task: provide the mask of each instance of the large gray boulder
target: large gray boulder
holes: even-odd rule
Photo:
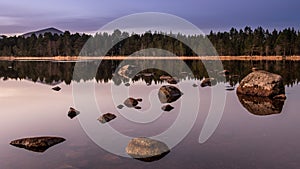
[[[285,96],[281,94],[285,94],[285,90],[282,77],[280,75],[274,74],[266,71],[258,70],[260,71],[255,71],[247,75],[240,83],[240,84],[237,89],[237,93],[240,94],[255,96],[269,97],[272,98],[278,95]]]
[[[158,96],[161,103],[171,103],[175,101],[180,98],[183,94],[177,87],[169,85],[164,85],[166,86],[163,86],[159,89]]]
[[[126,148],[126,153],[132,157],[139,160],[149,162],[158,160],[162,158],[167,154],[171,151],[170,150],[166,144],[162,142],[153,139],[147,138],[142,138],[133,138],[128,144]]]
[[[40,137],[24,138],[16,140],[10,142],[10,144],[17,147],[26,149],[31,151],[38,152],[43,152],[45,151],[52,146],[53,146],[62,142],[66,140],[65,139],[60,137],[50,137],[46,136],[48,137]]]

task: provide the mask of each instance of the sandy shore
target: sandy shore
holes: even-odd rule
[[[136,60],[167,60],[165,59],[172,60],[293,60],[295,61],[300,60],[300,56],[285,56],[287,57],[279,56],[201,56],[197,57],[181,56],[180,57],[174,56],[159,56],[155,57],[139,56],[107,56],[105,57],[101,56],[97,57],[85,56],[65,56],[45,57],[24,57],[2,56],[0,59],[1,60],[13,61],[14,60],[35,60],[39,61],[39,60],[60,61],[68,61],[89,60],[123,60],[127,59]]]

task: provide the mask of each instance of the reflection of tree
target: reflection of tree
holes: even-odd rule
[[[111,80],[117,85],[128,82],[128,79],[122,79],[121,77],[117,77],[115,71],[121,62],[123,63],[137,65],[141,67],[142,72],[136,72],[140,74],[131,79],[134,82],[142,79],[146,83],[162,83],[159,77],[162,75],[173,75],[181,81],[185,79],[196,79],[200,80],[205,77],[209,76],[203,64],[200,60],[188,60],[184,62],[177,60],[130,60],[130,62],[115,60],[103,60],[98,68],[97,74],[95,76],[89,69],[89,65],[94,63],[88,63],[84,66],[86,71],[84,76],[79,75],[78,77],[72,75],[76,62],[59,62],[37,61],[0,61],[0,76],[5,80],[9,78],[14,79],[29,79],[35,82],[41,82],[49,84],[53,84],[59,82],[64,82],[69,85],[73,79],[75,81],[85,80],[83,81],[96,79],[98,83],[105,83]],[[286,85],[291,86],[298,83],[300,76],[300,62],[287,60],[281,61],[265,61],[223,61],[224,69],[230,70],[230,76],[226,77],[226,81],[233,85],[239,82],[244,77],[251,72],[251,68],[255,67],[279,74],[283,76]],[[163,67],[163,70],[155,69],[146,69],[147,65],[150,65],[153,64]],[[214,76],[218,76],[217,70],[212,70],[209,74]],[[190,70],[185,70],[184,64],[188,65]],[[193,74],[189,74],[189,73],[191,70]],[[164,70],[168,70],[168,72],[162,71]]]

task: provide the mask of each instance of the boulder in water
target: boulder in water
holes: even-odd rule
[[[162,142],[153,139],[147,138],[133,138],[128,144],[126,148],[126,153],[132,157],[139,160],[147,162],[150,162],[158,160],[164,157],[164,156],[170,152],[170,150],[166,144]]]
[[[10,144],[17,147],[26,149],[31,151],[38,152],[43,152],[45,151],[52,146],[53,146],[62,142],[66,140],[65,139],[60,137],[51,137],[47,136],[45,137],[40,137],[24,138],[16,140],[10,142]]]
[[[108,122],[116,118],[116,115],[115,115],[111,113],[107,113],[105,114],[104,114],[98,118],[98,121],[102,123],[103,124]]]
[[[68,117],[70,117],[72,119],[81,113],[77,110],[71,107],[70,108],[68,112]]]
[[[285,94],[285,90],[282,77],[279,75],[271,73],[266,71],[259,70],[251,73],[246,76],[240,83],[240,84],[237,89],[237,93],[240,94],[255,96],[269,97],[272,98],[276,96],[277,95]]]
[[[161,103],[171,103],[175,101],[180,98],[183,94],[177,87],[169,85],[164,85],[166,86],[163,86],[159,89],[158,96]]]

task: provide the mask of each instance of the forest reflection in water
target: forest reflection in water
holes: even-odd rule
[[[129,79],[113,79],[115,72],[122,62],[119,60],[103,60],[98,68],[97,74],[87,74],[79,79],[73,78],[73,72],[76,62],[38,61],[0,61],[0,77],[4,80],[9,79],[26,79],[35,82],[40,82],[48,84],[54,84],[62,82],[67,84],[71,84],[72,80],[78,81],[83,80],[91,80],[95,78],[98,83],[105,83],[111,80],[115,80],[116,84],[127,83]],[[262,61],[221,61],[225,70],[229,70],[231,75],[226,77],[226,81],[233,85],[237,84],[241,79],[251,72],[251,69],[254,67],[274,73],[279,74],[283,77],[284,83],[288,86],[293,86],[294,84],[298,84],[300,77],[300,61],[282,60],[284,61],[275,61],[266,60]],[[193,79],[200,80],[208,76],[207,70],[200,60],[187,60],[183,62],[179,60],[151,60],[146,61],[140,60],[131,60],[130,64],[141,66],[148,64],[153,64],[153,63],[162,65],[173,72],[166,72],[170,74],[176,74],[179,81],[186,79]],[[144,81],[148,84],[155,83],[160,83],[163,81],[158,77],[166,73],[160,70],[144,70],[141,75],[132,79],[133,82],[140,80],[140,79]],[[182,65],[186,64],[191,70],[185,70],[185,66]],[[92,61],[87,61],[87,64],[93,64]],[[156,72],[150,76],[146,73],[152,73]],[[98,65],[98,62],[93,63]],[[189,73],[186,72],[193,72]]]

